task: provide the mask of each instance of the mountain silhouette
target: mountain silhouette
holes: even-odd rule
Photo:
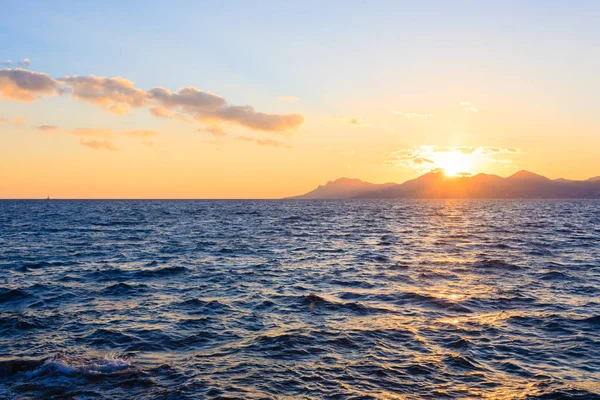
[[[440,172],[431,172],[400,184],[391,183],[379,184],[368,183],[357,179],[342,178],[329,182],[306,194],[288,198],[292,199],[339,199],[362,198],[366,199],[405,198],[538,198],[600,198],[600,176],[583,181],[578,181],[562,179],[553,180],[532,172],[523,170],[505,178],[495,175],[481,173],[473,176],[450,177]]]
[[[315,189],[303,195],[293,197],[289,197],[289,199],[330,199],[347,198],[357,196],[363,193],[387,187],[396,185],[396,183],[391,183],[377,184],[361,181],[363,180],[348,178],[340,178],[334,181],[330,181],[325,185],[321,185]]]

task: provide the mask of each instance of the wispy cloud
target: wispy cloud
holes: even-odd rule
[[[207,124],[229,124],[238,125],[252,130],[268,132],[286,132],[299,127],[304,121],[302,114],[274,114],[257,111],[250,105],[232,105],[218,95],[191,87],[183,87],[174,92],[160,86],[149,90],[136,88],[134,82],[121,77],[111,78],[91,75],[87,76],[66,76],[55,79],[44,73],[34,72],[21,68],[0,70],[0,97],[4,99],[31,102],[43,96],[68,95],[77,100],[96,105],[116,115],[128,114],[134,109],[147,107],[153,116],[165,118],[178,118]]]
[[[470,112],[478,112],[478,109],[474,107],[470,101],[461,101],[459,104],[463,107],[465,111]]]
[[[9,120],[9,119],[0,118],[0,123],[3,124],[10,124],[19,125],[24,124],[28,122],[28,119],[24,118],[13,118]]]
[[[279,96],[277,99],[283,102],[296,102],[300,100],[298,97],[292,96]]]
[[[196,131],[201,132],[210,133],[212,136],[217,137],[222,137],[227,136],[227,133],[222,127],[218,126],[208,126],[210,127],[200,128]]]
[[[153,139],[159,135],[159,132],[152,130],[115,130],[108,128],[99,128],[81,127],[73,129],[62,129],[53,125],[41,125],[34,128],[45,133],[57,133],[76,137],[80,139],[80,144],[89,148],[96,150],[118,150],[114,142],[118,137],[127,137],[138,140],[142,144],[148,146],[154,145]]]
[[[31,60],[28,58],[26,58],[24,59],[18,63],[19,68],[28,69],[31,63]]]
[[[111,142],[106,140],[96,140],[80,139],[80,144],[89,148],[96,150],[103,150],[116,151],[117,147]]]
[[[58,128],[57,126],[49,125],[41,125],[36,128],[44,132],[52,132],[57,130]]]
[[[250,142],[251,142],[261,146],[276,147],[280,147],[284,146],[284,143],[280,141],[268,139],[263,140],[245,136],[238,136],[233,139],[241,141]]]
[[[159,135],[159,132],[152,130],[128,130],[120,132],[122,134],[129,137],[134,138],[140,139],[141,143],[147,146],[151,146],[155,144],[151,139]]]

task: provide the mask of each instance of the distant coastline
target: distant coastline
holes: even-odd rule
[[[581,181],[561,179],[553,180],[532,172],[523,170],[505,178],[495,175],[481,173],[473,176],[461,176],[457,177],[447,176],[441,172],[431,172],[401,184],[393,183],[376,184],[350,178],[341,178],[321,186],[305,194],[284,198],[288,199],[385,199],[402,198],[425,199],[448,199],[452,198],[461,199],[600,199],[600,176]]]

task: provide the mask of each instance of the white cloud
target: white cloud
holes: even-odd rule
[[[25,59],[19,62],[18,65],[19,68],[27,69],[30,65],[31,64],[31,60],[27,58],[25,58]]]
[[[469,101],[461,101],[459,104],[463,107],[465,111],[470,112],[478,112],[478,109],[472,106],[472,103]]]

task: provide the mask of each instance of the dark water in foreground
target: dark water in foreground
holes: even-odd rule
[[[538,398],[600,399],[600,201],[4,201],[0,201],[0,398],[127,398],[131,399],[228,397],[235,398]]]

